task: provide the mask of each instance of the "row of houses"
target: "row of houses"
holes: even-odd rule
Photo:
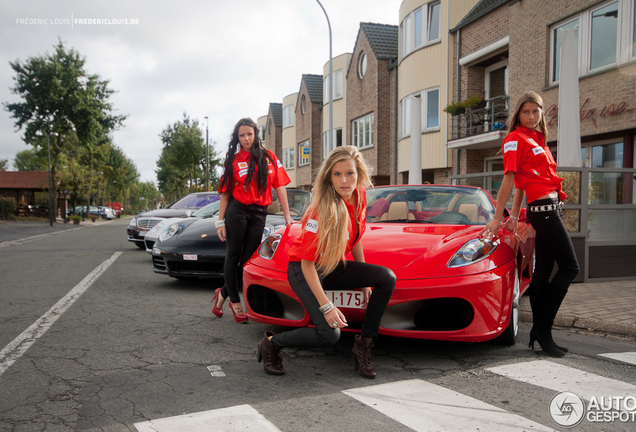
[[[257,120],[265,145],[279,156],[292,180],[292,187],[309,190],[318,167],[335,145],[356,145],[371,168],[375,185],[408,183],[411,154],[411,100],[416,97],[421,106],[421,181],[440,184],[470,184],[484,187],[495,197],[503,175],[501,144],[505,136],[508,116],[520,95],[529,90],[537,91],[544,99],[549,132],[548,143],[556,157],[557,147],[561,29],[577,28],[582,167],[571,168],[573,189],[566,207],[566,219],[583,266],[582,279],[636,277],[636,269],[620,264],[636,258],[636,223],[634,153],[634,137],[636,133],[636,0],[404,0],[399,9],[399,26],[362,22],[351,52],[334,57],[331,78],[327,58],[321,75],[307,74],[300,77],[299,91],[270,104],[267,113]],[[330,147],[329,132],[328,83],[333,78],[333,135]],[[471,98],[473,102],[453,111],[453,105]]]

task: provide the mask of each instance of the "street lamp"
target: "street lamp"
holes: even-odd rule
[[[206,121],[206,175],[205,179],[206,183],[206,191],[210,192],[209,191],[209,146],[208,131],[209,121],[208,116],[204,117]]]
[[[329,32],[329,78],[328,82],[329,104],[329,131],[328,138],[329,148],[333,150],[333,79],[332,56],[332,33],[329,19],[326,11],[320,1],[321,0],[316,0],[322,9],[324,13],[327,20]]]
[[[52,183],[51,163],[50,152],[50,136],[58,137],[58,133],[52,132],[47,135],[47,142],[48,164],[48,179],[49,185],[48,189],[49,195],[49,206],[48,208],[50,224],[51,228],[53,225],[53,216]]]

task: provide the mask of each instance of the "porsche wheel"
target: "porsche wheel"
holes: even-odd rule
[[[518,332],[519,318],[519,295],[520,289],[519,276],[517,271],[515,268],[515,277],[511,302],[511,316],[509,324],[505,330],[496,338],[496,342],[507,346],[511,346],[515,344]]]

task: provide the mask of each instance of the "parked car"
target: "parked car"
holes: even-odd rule
[[[209,278],[219,278],[225,276],[223,271],[227,244],[218,238],[215,223],[218,219],[218,214],[210,218],[192,218],[169,224],[160,232],[159,237],[152,250],[153,272],[181,279],[188,279],[204,277]],[[299,221],[310,202],[311,194],[305,191],[297,190],[286,190],[292,219]],[[274,189],[273,194],[274,201],[268,208],[268,214],[263,238],[266,238],[278,228],[285,226],[285,221]]]
[[[99,216],[104,219],[111,220],[115,217],[112,209],[108,207],[103,206],[99,206],[98,209]]]
[[[193,213],[189,217],[181,218],[171,218],[162,220],[149,231],[148,231],[144,237],[144,241],[146,252],[152,254],[152,249],[157,240],[162,230],[171,224],[183,222],[190,218],[209,218],[217,215],[220,208],[220,200],[218,200],[210,204],[209,204]]]
[[[180,218],[191,215],[195,211],[211,203],[220,199],[220,195],[216,192],[200,192],[190,194],[164,208],[145,212],[132,218],[127,228],[127,240],[134,243],[141,249],[145,249],[144,240],[144,235],[158,223],[165,219],[178,217]]]
[[[69,216],[73,214],[79,215],[85,217],[87,217],[86,208],[86,206],[76,206],[74,210],[74,212],[72,208],[67,211],[67,216]],[[89,215],[95,215],[99,216],[99,208],[95,206],[90,206],[89,209]]]
[[[525,218],[525,210],[521,213],[517,235],[501,228],[495,241],[486,241],[478,236],[485,223],[494,217],[495,205],[488,192],[476,187],[435,185],[399,185],[368,189],[367,228],[362,240],[366,261],[391,268],[397,277],[397,286],[382,319],[379,334],[412,338],[457,341],[484,341],[497,338],[504,344],[514,344],[518,329],[519,299],[531,280],[534,248],[534,231]],[[295,327],[311,326],[311,320],[287,281],[288,252],[293,240],[301,233],[301,224],[294,224],[269,236],[244,268],[243,290],[247,314],[250,320],[268,324]],[[344,331],[358,331],[366,313],[361,307],[362,291],[326,291],[331,300],[345,314],[349,327]]]

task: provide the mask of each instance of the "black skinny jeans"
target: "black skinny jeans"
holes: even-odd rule
[[[224,266],[224,273],[225,283],[221,292],[224,299],[229,296],[231,303],[240,303],[239,293],[242,288],[242,269],[245,264],[260,245],[266,222],[267,207],[256,205],[246,205],[236,200],[231,198],[225,213],[226,243],[227,248]]]
[[[535,285],[549,283],[555,261],[558,266],[558,270],[551,282],[553,286],[567,291],[571,283],[579,273],[579,267],[571,239],[563,222],[561,209],[544,212],[531,212],[529,207],[539,205],[558,204],[559,200],[555,198],[536,200],[528,204],[527,215],[528,220],[536,231],[535,246],[535,255],[536,259],[533,280]]]
[[[347,260],[346,265],[342,262],[329,274],[320,278],[324,290],[348,290],[367,287],[374,287],[367,306],[365,318],[362,326],[361,337],[373,338],[377,336],[382,316],[390,299],[396,284],[396,278],[393,272],[388,268],[371,264]],[[324,314],[319,310],[320,305],[305,279],[300,262],[289,262],[287,275],[292,288],[301,301],[316,328],[300,328],[290,331],[274,335],[271,340],[276,345],[280,347],[323,347],[334,345],[340,338],[340,329],[331,327],[331,324],[326,322]]]

